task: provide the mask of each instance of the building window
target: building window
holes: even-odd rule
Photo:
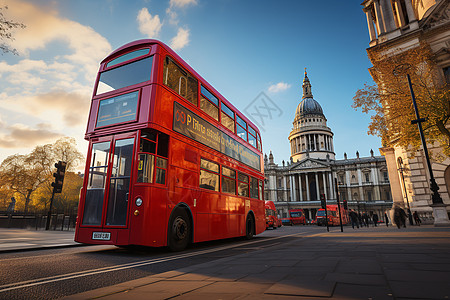
[[[450,84],[450,67],[445,67],[444,69],[443,67],[444,78],[446,83],[449,84]]]
[[[367,191],[367,198],[369,202],[372,201],[372,191]]]
[[[369,177],[370,173],[366,173],[364,174],[365,176],[365,180],[366,182],[370,182],[370,175]]]
[[[389,182],[388,173],[389,172],[385,171],[383,173],[383,178],[384,182]]]

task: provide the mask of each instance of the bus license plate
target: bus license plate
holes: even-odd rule
[[[93,232],[92,237],[93,240],[110,240],[111,234],[112,233],[106,232]]]

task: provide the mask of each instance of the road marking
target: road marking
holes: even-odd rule
[[[240,243],[222,247],[197,251],[189,253],[179,254],[164,258],[159,258],[147,260],[124,264],[100,268],[91,270],[75,272],[71,273],[30,280],[26,281],[8,284],[0,286],[0,293],[23,288],[26,288],[39,285],[72,279],[89,276],[110,272],[145,266],[169,261],[191,257],[200,255],[239,247],[245,245],[249,245],[257,243],[280,239],[281,238],[304,235],[304,233],[297,233],[289,235],[274,237],[263,240],[257,240]]]

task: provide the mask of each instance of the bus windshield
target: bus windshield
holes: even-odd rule
[[[296,212],[290,212],[291,217],[297,218],[298,217],[302,217],[302,212],[298,211]]]
[[[320,210],[317,212],[317,216],[325,216],[325,211],[324,210]]]
[[[97,90],[96,95],[115,90],[132,85],[150,80],[152,64],[153,60],[153,56],[145,58],[101,73],[100,76]]]

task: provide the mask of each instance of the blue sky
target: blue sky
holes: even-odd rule
[[[263,92],[275,103],[279,111],[266,119],[261,128],[264,152],[272,151],[277,163],[289,160],[290,150],[288,139],[296,107],[301,100],[301,87],[305,67],[311,82],[314,99],[320,103],[334,135],[336,158],[341,160],[345,151],[352,158],[358,150],[361,156],[368,156],[371,148],[377,153],[381,145],[380,138],[366,135],[370,117],[350,107],[356,90],[373,81],[367,70],[370,66],[365,50],[369,41],[366,20],[359,1],[247,0],[159,0],[135,1],[113,0],[98,1],[82,0],[48,1],[42,0],[0,0],[0,5],[9,5],[5,13],[6,17],[23,23],[28,27],[15,31],[15,39],[11,44],[21,55],[3,54],[0,58],[0,161],[14,153],[26,154],[37,145],[52,142],[64,135],[75,137],[81,151],[86,154],[87,142],[83,140],[95,76],[100,61],[113,50],[133,40],[145,38],[156,38],[173,47],[176,52],[236,107],[243,111]]]

